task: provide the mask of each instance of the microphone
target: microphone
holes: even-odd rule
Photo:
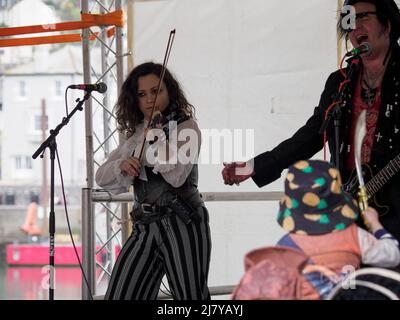
[[[357,56],[359,56],[363,54],[370,54],[372,50],[372,47],[370,43],[366,42],[363,42],[359,47],[355,48],[346,54],[346,57]]]
[[[94,84],[83,84],[71,85],[67,88],[74,89],[89,91],[96,91],[100,93],[103,93],[107,91],[107,86],[105,83],[101,82],[100,83]]]

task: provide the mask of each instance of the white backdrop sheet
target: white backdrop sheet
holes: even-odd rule
[[[134,61],[136,65],[149,60],[162,62],[170,30],[176,29],[175,42],[170,56],[169,67],[182,84],[189,99],[196,107],[199,124],[202,129],[253,129],[255,138],[254,149],[255,154],[268,150],[284,139],[289,137],[309,118],[318,102],[326,79],[336,68],[337,60],[336,19],[337,1],[331,0],[167,0],[161,1],[136,2],[134,9]],[[213,248],[209,281],[211,286],[237,284],[243,273],[243,255],[253,248],[275,244],[283,233],[275,221],[278,206],[277,202],[232,202],[228,203],[207,203],[210,213]],[[200,174],[200,191],[270,191],[283,189],[283,178],[260,190],[251,180],[238,187],[224,186],[221,177],[222,161],[233,159],[220,157],[220,164],[203,164],[199,166]],[[203,153],[208,141],[203,141]]]

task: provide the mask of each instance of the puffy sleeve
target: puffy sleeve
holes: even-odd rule
[[[166,161],[166,143],[162,143],[158,144],[158,151],[157,156],[155,159],[153,172],[160,173],[167,182],[176,188],[181,187],[189,175],[193,167],[193,165],[197,163],[201,145],[201,132],[195,120],[189,119],[170,129],[169,138],[169,159]]]
[[[107,159],[98,169],[95,176],[96,183],[101,187],[112,193],[117,194],[122,193],[127,191],[127,189],[132,182],[132,178],[124,173],[120,169],[120,163],[130,157],[133,151],[136,146],[136,140],[134,136],[133,136],[121,144],[113,151],[111,153]]]
[[[383,229],[377,231],[374,235],[364,230],[365,229],[358,228],[358,236],[361,250],[362,260],[363,264],[371,265],[379,267],[390,268],[396,267],[400,262],[400,257],[399,242],[389,233]]]

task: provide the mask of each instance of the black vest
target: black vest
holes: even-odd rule
[[[135,200],[140,204],[144,203],[154,205],[164,206],[178,194],[195,208],[196,208],[204,203],[197,188],[198,186],[198,168],[196,163],[192,169],[188,177],[181,187],[175,188],[165,181],[165,180],[160,173],[155,174],[152,167],[145,167],[148,182],[140,179],[135,179],[134,184],[134,188]]]

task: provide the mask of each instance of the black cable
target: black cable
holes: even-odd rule
[[[65,192],[64,183],[61,165],[59,156],[57,147],[56,149],[56,156],[58,164],[60,175],[61,184],[62,188],[62,192],[64,201],[64,205],[69,233],[73,246],[79,265],[86,284],[88,291],[89,291],[91,300],[93,300],[93,296],[85,273],[83,269],[83,267],[77,251],[70,224],[66,200]]]
[[[63,198],[64,202],[64,206],[68,228],[69,233],[74,250],[76,256],[83,276],[85,281],[85,283],[89,292],[91,300],[94,300],[93,295],[90,289],[90,286],[85,273],[80,259],[78,254],[70,225],[69,216],[66,201],[64,182],[61,165],[57,147],[55,149],[56,153],[56,156],[58,164],[62,189]],[[65,91],[65,97],[64,95],[65,100],[66,116],[67,118],[69,114],[68,105],[67,95],[69,88],[68,86]]]
[[[67,118],[69,113],[68,106],[67,97],[67,93],[69,89],[69,87],[67,87],[65,91],[65,102],[66,112],[66,116]]]

